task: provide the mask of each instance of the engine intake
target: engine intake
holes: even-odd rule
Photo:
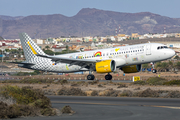
[[[97,74],[98,73],[107,73],[115,71],[116,67],[115,62],[114,60],[103,60],[105,61],[97,62],[95,66]]]

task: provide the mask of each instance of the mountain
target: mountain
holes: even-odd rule
[[[148,12],[134,13],[125,13],[119,12],[107,11],[91,8],[84,8],[78,12],[75,16],[69,17],[60,14],[46,15],[33,15],[25,17],[20,17],[15,19],[6,18],[6,19],[0,16],[0,36],[11,39],[19,38],[18,35],[19,32],[25,32],[29,34],[33,38],[45,38],[49,37],[70,36],[68,35],[75,36],[90,36],[88,35],[94,36],[98,36],[115,35],[115,29],[121,26],[121,33],[123,34],[140,33],[138,34],[153,33],[163,33],[164,26],[166,26],[166,31],[169,33],[176,32],[180,32],[180,18],[172,18]]]
[[[0,18],[4,20],[18,20],[24,18],[23,16],[18,16],[14,17],[2,15],[0,15]]]

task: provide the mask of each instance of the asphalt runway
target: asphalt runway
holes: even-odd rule
[[[61,109],[62,107],[66,105],[70,105],[70,106],[76,113],[72,115],[64,114],[60,116],[44,117],[39,117],[17,118],[20,120],[24,119],[43,120],[50,120],[48,119],[57,120],[109,120],[180,120],[180,99],[176,99],[146,98],[131,98],[121,97],[123,98],[117,97],[87,97],[67,96],[48,96],[52,102],[52,106],[55,108]]]
[[[126,83],[130,83],[134,81],[131,80],[97,80],[100,82],[117,82]],[[69,80],[67,81],[74,82],[72,81],[78,82],[83,81],[88,82],[97,81],[95,80]]]
[[[109,81],[115,82],[128,83],[134,82],[131,80],[99,80],[99,82],[111,82]],[[19,77],[5,76],[0,76],[0,79],[1,81],[6,80],[19,80],[21,79],[16,79]],[[87,82],[96,81],[94,80],[67,80],[67,81],[71,82],[75,81],[73,82],[78,82],[83,81]]]

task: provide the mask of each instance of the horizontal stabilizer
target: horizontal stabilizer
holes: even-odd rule
[[[17,64],[30,65],[36,65],[32,63],[27,63],[19,62],[9,62],[12,63]]]

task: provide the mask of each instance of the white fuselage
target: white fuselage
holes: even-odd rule
[[[116,63],[116,67],[120,67],[130,65],[142,64],[147,63],[160,61],[164,60],[169,59],[175,55],[175,52],[171,49],[167,48],[165,45],[157,43],[148,43],[144,44],[141,44],[125,46],[113,48],[103,49],[96,50],[84,52],[71,53],[69,54],[57,55],[57,57],[64,57],[78,59],[87,59],[104,60],[111,59],[115,61]],[[39,70],[49,71],[56,72],[63,72],[65,73],[82,71],[86,71],[89,69],[82,69],[82,66],[65,64],[66,63],[57,63],[56,65],[52,65],[55,63],[49,59],[49,60],[48,65],[46,62],[46,65],[47,67],[40,68],[42,67],[38,67]],[[30,68],[32,69],[37,69],[36,65],[35,65]],[[43,61],[40,63],[37,64],[44,64]],[[44,59],[48,59],[48,58],[42,58]]]

